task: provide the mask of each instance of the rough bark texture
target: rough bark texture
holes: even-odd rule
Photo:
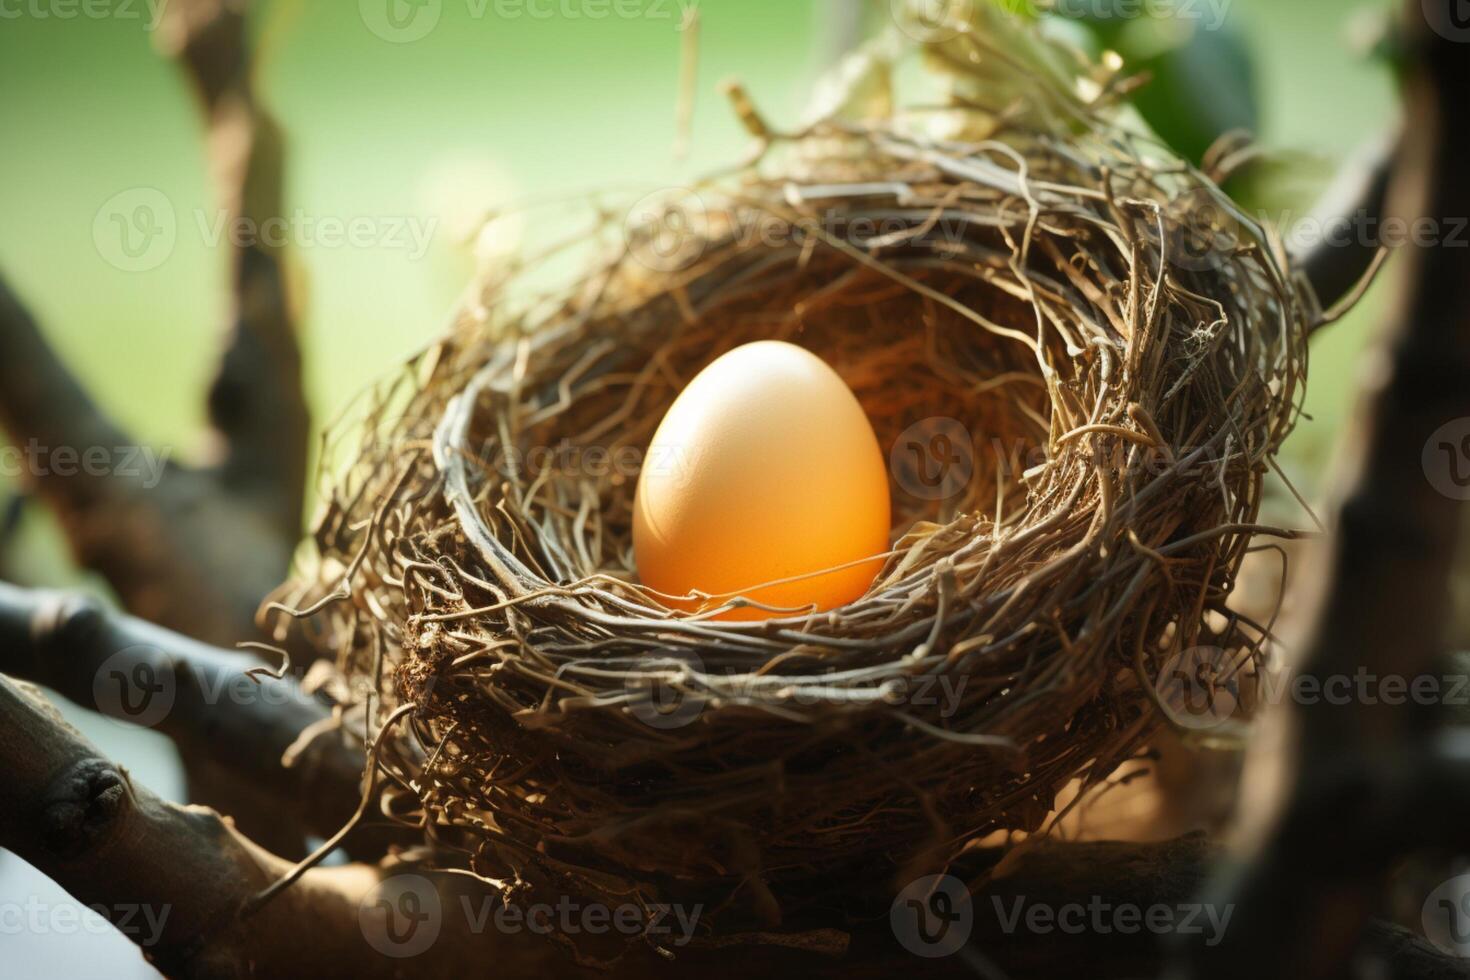
[[[1365,922],[1378,906],[1392,861],[1416,848],[1463,845],[1464,831],[1440,814],[1464,812],[1431,802],[1439,795],[1463,799],[1468,767],[1459,740],[1433,738],[1434,712],[1381,699],[1358,699],[1348,708],[1323,701],[1278,715],[1277,741],[1264,744],[1288,763],[1279,767],[1261,751],[1261,772],[1277,785],[1247,817],[1248,860],[1221,873],[1208,894],[1214,902],[1233,901],[1240,909],[1235,927],[1217,949],[1194,949],[1193,977],[1314,978],[1340,976],[1349,968]],[[1406,248],[1403,293],[1391,322],[1378,371],[1373,372],[1336,514],[1329,563],[1302,658],[1301,673],[1318,678],[1433,674],[1443,655],[1450,571],[1462,513],[1458,502],[1428,479],[1421,457],[1437,428],[1470,412],[1470,259],[1465,250],[1440,245]],[[1470,68],[1464,45],[1429,30],[1425,15],[1448,16],[1453,0],[1405,6],[1418,43],[1408,91],[1409,115],[1389,212],[1446,219],[1470,214],[1470,186],[1463,180],[1463,162],[1470,147],[1464,107]]]
[[[357,804],[364,765],[361,751],[331,726],[332,712],[324,700],[304,693],[292,676],[277,677],[252,665],[237,653],[215,648],[132,617],[106,610],[99,602],[77,595],[32,592],[0,583],[0,671],[47,686],[80,705],[128,722],[155,728],[181,745],[193,745],[200,756],[267,796],[274,810],[284,805],[317,833],[327,837],[345,822]],[[323,733],[307,742],[287,769],[281,759],[312,725]]]

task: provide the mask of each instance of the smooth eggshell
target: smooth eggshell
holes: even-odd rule
[[[869,420],[851,390],[824,361],[801,347],[780,341],[761,341],[741,346],[716,359],[695,377],[670,407],[648,448],[635,497],[633,539],[641,582],[668,595],[685,596],[694,591],[722,597],[740,595],[771,606],[829,609],[862,596],[880,570],[890,528],[889,484],[883,456]],[[724,613],[720,618],[753,619],[788,614],[747,608]],[[756,586],[813,572],[822,574],[781,584]],[[669,602],[680,608],[699,608],[695,603]]]

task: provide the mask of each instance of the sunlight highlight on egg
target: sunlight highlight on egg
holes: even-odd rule
[[[645,459],[635,497],[633,539],[640,581],[661,593],[682,597],[697,592],[717,597],[712,603],[669,602],[680,609],[715,608],[734,594],[773,607],[827,610],[862,596],[880,570],[890,528],[889,483],[882,452],[867,416],[851,390],[825,362],[800,346],[778,341],[761,341],[740,346],[712,362],[689,383],[662,419]],[[720,618],[756,619],[793,614],[746,607],[722,613]]]

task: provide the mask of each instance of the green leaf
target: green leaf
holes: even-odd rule
[[[1137,60],[1130,59],[1128,50],[1119,52],[1129,64],[1150,71],[1153,80],[1135,94],[1134,101],[1139,110],[1158,135],[1184,157],[1197,164],[1217,137],[1234,128],[1258,132],[1259,119],[1255,72],[1250,52],[1242,37],[1227,27],[1209,31],[1196,26],[1183,44]]]
[[[1209,146],[1224,132],[1240,127],[1255,132],[1259,121],[1255,70],[1251,51],[1243,36],[1223,15],[1223,9],[1206,2],[1181,5],[1173,16],[1143,15],[1144,6],[1133,15],[1090,12],[1103,8],[1127,11],[1134,8],[1075,0],[1060,0],[1058,12],[1077,11],[1076,21],[1089,27],[1101,44],[1122,56],[1128,73],[1149,73],[1153,80],[1133,95],[1133,102],[1154,131],[1180,155],[1198,163]]]

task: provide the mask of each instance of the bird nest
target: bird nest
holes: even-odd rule
[[[1023,26],[1014,29],[1037,61],[1017,80],[1013,39],[970,28],[924,47],[953,85],[950,107],[855,120],[839,112],[797,133],[775,133],[744,107],[762,150],[755,162],[607,222],[620,245],[563,289],[526,287],[541,259],[481,284],[465,301],[449,334],[373,397],[351,465],[332,482],[315,538],[320,560],[285,593],[345,676],[364,684],[390,790],[386,810],[425,831],[440,855],[505,888],[649,905],[698,896],[717,931],[787,925],[861,882],[882,887],[900,873],[940,870],[969,843],[996,831],[1037,832],[1068,784],[1094,785],[1138,753],[1172,710],[1155,683],[1167,661],[1195,647],[1222,650],[1244,678],[1266,632],[1225,607],[1257,522],[1264,474],[1294,419],[1314,298],[1296,285],[1277,242],[1237,210],[1211,179],[1123,124],[1113,71],[1084,64]],[[717,356],[744,343],[776,337],[813,350],[851,385],[889,456],[894,520],[890,552],[871,589],[845,606],[745,622],[674,610],[640,587],[631,549],[632,499],[645,448],[680,388]]]

